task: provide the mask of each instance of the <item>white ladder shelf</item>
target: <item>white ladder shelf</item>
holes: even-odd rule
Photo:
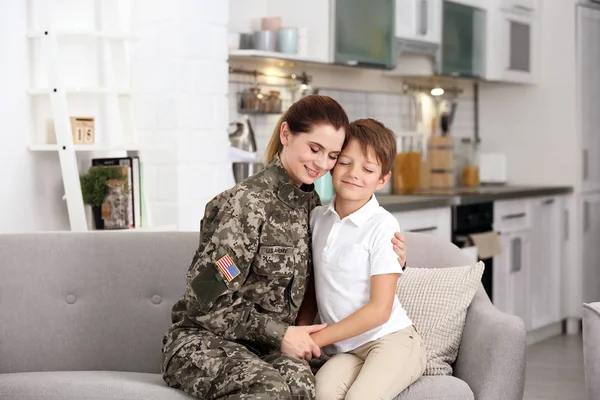
[[[119,5],[123,5],[122,0],[100,0],[95,4],[99,12],[100,30],[84,29],[59,30],[52,27],[39,31],[32,31],[26,36],[31,39],[40,41],[47,78],[48,88],[34,88],[27,91],[31,95],[49,95],[56,138],[56,144],[38,143],[31,143],[29,147],[30,151],[58,151],[70,226],[71,230],[81,232],[89,230],[82,195],[77,157],[77,151],[95,151],[119,152],[138,151],[142,149],[137,143],[132,106],[131,91],[123,87],[129,84],[126,43],[132,37],[122,33],[120,21]],[[117,97],[120,120],[121,132],[111,133],[111,137],[116,144],[88,145],[75,145],[73,141],[67,95],[69,93],[85,93],[97,95],[113,95]],[[104,54],[111,66],[104,71],[107,75],[106,80],[113,83],[110,88],[95,87],[73,88],[65,86],[59,63],[59,39],[72,36],[102,41]],[[148,220],[150,213],[146,212],[144,225],[152,225]]]

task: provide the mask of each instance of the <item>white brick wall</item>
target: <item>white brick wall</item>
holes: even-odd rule
[[[144,184],[148,209],[154,227],[175,226],[180,230],[197,231],[204,211],[205,203],[218,193],[227,188],[228,176],[231,170],[227,157],[228,143],[226,131],[229,115],[227,99],[228,85],[227,40],[228,2],[209,0],[179,0],[172,2],[161,0],[137,0],[134,16],[134,33],[141,38],[134,43],[132,69],[136,123],[142,135],[154,144],[170,146],[170,150],[143,154]]]

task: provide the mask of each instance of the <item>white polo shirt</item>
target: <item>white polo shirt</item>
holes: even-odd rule
[[[340,220],[334,208],[335,197],[328,206],[318,206],[311,214],[312,244],[316,293],[320,321],[330,324],[336,323],[347,317],[370,301],[370,278],[374,275],[392,273],[403,273],[396,254],[393,250],[392,240],[394,233],[400,231],[399,224],[393,215],[381,207],[373,194],[370,201],[357,211]],[[392,311],[389,320],[382,325],[353,338],[346,339],[325,348],[326,353],[331,354],[350,351],[364,344],[408,327],[413,324],[395,295]]]

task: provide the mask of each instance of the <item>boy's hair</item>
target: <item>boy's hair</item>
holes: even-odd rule
[[[396,141],[394,133],[391,130],[375,119],[368,118],[366,119],[360,119],[350,123],[349,127],[346,132],[346,136],[344,146],[352,140],[357,140],[364,152],[366,153],[368,148],[372,148],[382,169],[381,175],[382,177],[392,170],[393,165],[396,155]]]

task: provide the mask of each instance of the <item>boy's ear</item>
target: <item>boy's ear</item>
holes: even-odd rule
[[[376,187],[376,190],[379,190],[384,187],[391,177],[392,173],[390,170],[389,172],[380,178]]]

